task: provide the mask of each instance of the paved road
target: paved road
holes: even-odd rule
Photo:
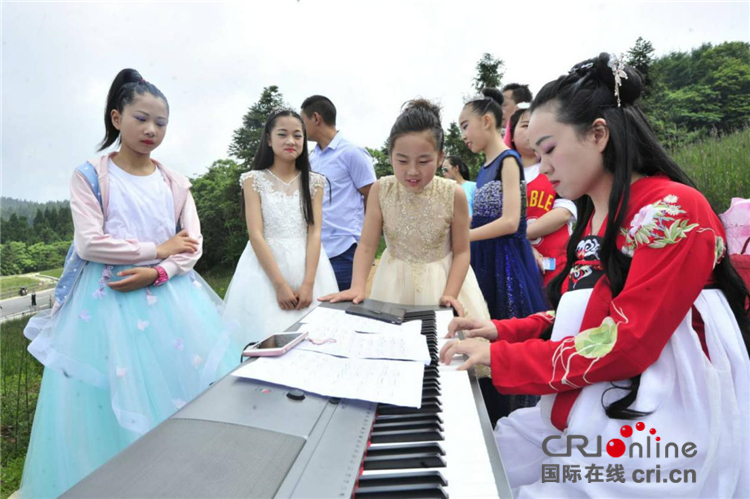
[[[0,318],[2,318],[26,311],[31,310],[31,294],[26,295],[0,301],[0,307],[3,307],[0,311]],[[54,291],[53,289],[37,292],[37,305],[42,306],[48,304],[50,297]]]

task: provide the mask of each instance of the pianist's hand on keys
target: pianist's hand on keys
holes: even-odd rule
[[[454,318],[449,324],[446,338],[453,338],[461,330],[464,334],[464,338],[484,338],[490,341],[495,341],[498,335],[497,329],[492,321],[484,320],[461,318]]]

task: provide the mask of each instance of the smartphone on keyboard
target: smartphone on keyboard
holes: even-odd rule
[[[250,347],[244,350],[242,354],[245,357],[278,356],[282,355],[301,342],[308,336],[307,332],[298,333],[296,332],[286,333],[274,334]]]

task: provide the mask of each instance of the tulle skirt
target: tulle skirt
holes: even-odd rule
[[[330,261],[321,247],[313,291],[313,302],[308,308],[301,310],[282,310],[277,302],[275,289],[269,278],[261,266],[249,241],[241,256],[226,295],[223,317],[226,322],[233,325],[236,343],[241,348],[251,342],[259,341],[272,334],[282,332],[306,315],[319,304],[316,298],[338,291],[338,285]],[[303,282],[306,268],[306,238],[291,238],[287,239],[268,239],[267,242],[272,251],[276,264],[287,283],[295,292]]]
[[[453,257],[452,251],[440,260],[434,262],[419,264],[410,263],[392,256],[388,248],[385,248],[373,279],[370,299],[406,305],[414,305],[437,306],[446,286]],[[473,271],[470,266],[457,299],[463,308],[465,317],[486,320],[490,318],[487,307]],[[490,369],[485,366],[475,366],[476,377],[485,378],[490,377]]]
[[[118,280],[117,273],[131,266],[113,266],[88,262],[63,307],[53,314],[48,310],[31,318],[24,333],[32,341],[28,349],[45,367],[24,472],[21,494],[24,498],[57,497],[139,437],[175,412],[238,364],[237,349],[231,346],[231,333],[222,325],[219,312],[222,302],[196,273],[172,277],[161,287],[149,287],[125,293],[111,290],[106,283]]]
[[[544,297],[541,276],[533,256],[530,245],[527,240],[517,234],[474,242],[471,243],[471,265],[475,273],[482,292],[487,302],[492,319],[500,320],[512,318],[522,318],[537,312],[547,310],[548,306]],[[472,226],[483,225],[478,223],[474,225],[476,221],[472,219]]]
[[[450,270],[453,256],[452,252],[436,262],[415,264],[395,258],[386,247],[381,257],[379,265],[373,278],[371,292],[369,298],[377,300],[406,305],[422,305],[437,306],[445,288]],[[486,320],[490,318],[489,312],[475,275],[470,266],[457,299],[464,309],[466,317]]]

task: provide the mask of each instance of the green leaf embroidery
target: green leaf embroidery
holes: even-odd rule
[[[578,354],[586,358],[594,359],[603,357],[613,350],[617,339],[617,325],[611,317],[606,317],[599,327],[588,329],[578,334],[574,340],[576,350]]]

